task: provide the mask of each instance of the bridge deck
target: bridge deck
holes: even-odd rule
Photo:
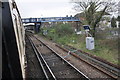
[[[22,21],[24,23],[32,23],[45,22],[58,22],[71,21],[80,21],[80,19],[73,17],[47,17],[45,18],[23,18]]]

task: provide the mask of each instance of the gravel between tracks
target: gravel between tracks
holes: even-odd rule
[[[26,80],[31,79],[29,80],[34,79],[36,79],[34,80],[39,79],[43,79],[44,77],[42,70],[37,59],[36,58],[36,57],[31,45],[30,44],[27,38],[26,39],[26,53],[25,51],[26,55],[27,65],[26,63],[27,67],[25,68],[26,72]]]
[[[58,80],[62,78],[66,78],[69,79],[67,78],[71,79],[72,78],[84,80],[85,79],[86,80],[84,76],[79,73],[74,69],[62,60],[60,59],[62,58],[57,57],[54,52],[53,52],[50,50],[45,46],[42,45],[44,44],[42,44],[37,40],[35,38],[31,38],[32,42],[33,41],[37,48],[41,53],[44,58],[51,69]]]
[[[71,63],[77,68],[90,78],[95,79],[99,79],[104,80],[109,79],[110,80],[110,77],[109,77],[101,72],[97,70],[92,67],[91,67],[85,63],[83,62],[71,55],[67,56],[69,54],[65,52],[59,48],[55,46],[55,43],[49,40],[48,40],[41,36],[35,35],[35,36],[41,40],[46,44],[50,46],[52,48],[62,56],[66,58],[65,59]],[[66,56],[68,57],[65,57]]]

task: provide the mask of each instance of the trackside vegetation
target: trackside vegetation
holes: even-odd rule
[[[117,37],[115,38],[110,37],[112,36],[112,35],[110,31],[114,31],[115,30],[116,32],[116,29],[106,29],[103,31],[96,32],[95,43],[95,49],[93,50],[88,50],[86,49],[86,45],[85,40],[86,36],[85,34],[81,34],[77,35],[74,30],[74,27],[70,26],[72,25],[68,23],[65,24],[59,23],[51,27],[46,28],[44,27],[42,28],[40,33],[39,34],[50,40],[52,40],[54,42],[58,43],[62,45],[69,45],[74,47],[78,49],[80,49],[84,51],[92,54],[102,58],[112,63],[117,64],[118,64],[118,39]],[[43,35],[43,31],[47,31],[47,34],[45,35]],[[81,31],[83,31],[82,28]]]

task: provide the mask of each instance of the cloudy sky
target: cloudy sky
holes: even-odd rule
[[[69,15],[74,15],[76,14],[75,10],[71,9],[73,8],[73,3],[70,3],[70,0],[15,0],[19,9],[20,13],[23,18],[30,17],[65,17],[66,15],[71,16]]]
[[[20,13],[22,17],[22,18],[37,17],[65,17],[67,14],[68,16],[73,15],[73,16],[78,13],[73,9],[72,9],[74,4],[70,2],[72,0],[15,0],[19,9]],[[115,1],[120,1],[118,0],[112,0]],[[79,0],[75,0],[77,1]],[[82,0],[84,1],[86,0]],[[103,0],[105,1],[107,0]]]

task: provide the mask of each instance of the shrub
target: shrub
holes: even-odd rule
[[[56,28],[55,26],[56,31],[59,36],[69,35],[73,34],[74,31],[71,25],[69,24],[62,24],[58,25]]]

